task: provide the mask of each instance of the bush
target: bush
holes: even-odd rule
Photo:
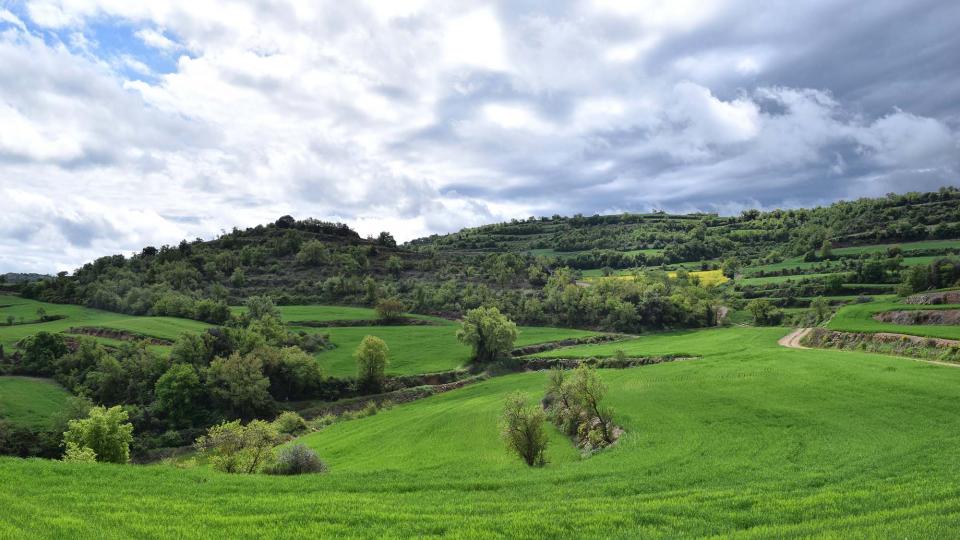
[[[207,434],[197,439],[194,446],[202,457],[207,457],[214,469],[225,473],[256,473],[268,467],[268,463],[272,455],[270,449],[281,441],[279,435],[273,424],[260,420],[254,420],[245,426],[238,421],[227,422],[210,428]]]
[[[281,434],[296,435],[307,430],[308,426],[305,420],[298,414],[292,411],[285,411],[276,418],[273,423],[276,428]]]
[[[545,414],[541,408],[536,406],[527,406],[525,394],[518,392],[508,396],[501,418],[501,429],[502,436],[510,449],[516,452],[528,466],[542,466],[546,462],[544,454],[548,443],[547,433],[544,428]]]
[[[325,463],[321,460],[316,452],[303,444],[297,444],[280,449],[276,456],[273,464],[265,470],[266,473],[277,475],[294,475],[318,473],[326,472],[327,468]]]
[[[400,318],[404,311],[404,307],[400,300],[395,298],[381,300],[375,307],[378,319],[385,321],[394,321]]]

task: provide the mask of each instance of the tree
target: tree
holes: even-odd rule
[[[322,384],[323,378],[320,365],[315,358],[296,346],[279,349],[261,349],[256,352],[262,358],[264,375],[270,380],[269,390],[275,399],[282,400],[304,399],[312,396]]]
[[[724,259],[722,266],[722,272],[724,276],[728,278],[733,279],[740,270],[741,266],[740,261],[735,258],[730,258]]]
[[[827,239],[825,239],[822,244],[820,250],[820,259],[825,260],[831,259],[833,256],[832,247],[832,243]]]
[[[274,405],[269,391],[270,381],[263,373],[261,360],[254,354],[241,355],[236,352],[226,358],[217,358],[211,364],[206,377],[207,386],[214,400],[229,414],[234,417],[249,418],[271,411]]]
[[[159,410],[167,415],[173,424],[178,427],[190,425],[198,409],[197,404],[203,393],[203,387],[195,368],[189,364],[173,364],[157,381],[155,387],[156,402]]]
[[[22,361],[22,368],[25,372],[40,375],[49,376],[53,374],[55,361],[69,352],[62,335],[43,331],[24,339],[19,346],[23,352]]]
[[[385,369],[389,362],[389,349],[383,340],[375,336],[368,336],[364,337],[354,354],[357,365],[357,372],[358,384],[362,389],[372,392],[378,392],[382,389],[385,378]]]
[[[816,323],[824,322],[829,317],[830,313],[829,301],[823,297],[816,297],[811,301],[810,310]]]
[[[388,258],[386,265],[386,268],[389,273],[394,276],[398,276],[402,273],[403,269],[403,262],[401,258],[395,255],[393,255]]]
[[[612,410],[606,407],[602,403],[607,391],[606,387],[600,379],[595,369],[582,364],[574,370],[573,375],[564,383],[567,387],[566,392],[579,408],[587,414],[588,421],[580,426],[580,438],[588,440],[595,446],[602,446],[613,442],[612,421]]]
[[[400,300],[396,298],[389,298],[379,301],[375,308],[378,319],[385,321],[394,321],[400,319],[400,318],[404,311],[404,307]]]
[[[481,363],[487,363],[509,355],[513,348],[517,335],[516,325],[505,316],[495,307],[480,307],[467,312],[459,330],[456,335],[459,341],[473,348],[474,360]]]
[[[231,284],[235,287],[239,288],[244,286],[246,282],[246,278],[245,273],[241,267],[236,267],[230,277]]]
[[[310,240],[303,244],[297,254],[296,259],[299,264],[306,266],[318,266],[324,263],[327,259],[327,250],[323,243],[318,240]]]
[[[210,360],[211,352],[203,334],[183,333],[175,342],[171,350],[170,357],[174,363],[190,364],[198,367],[207,365]]]
[[[898,295],[907,296],[914,293],[921,292],[930,288],[930,272],[928,267],[922,266],[911,266],[903,272],[903,281],[897,288]]]
[[[377,243],[382,246],[389,247],[396,247],[397,243],[392,234],[386,231],[382,231],[379,235],[377,239]]]
[[[98,462],[127,463],[129,459],[129,446],[133,439],[133,426],[128,421],[128,413],[119,406],[115,406],[108,409],[103,407],[95,407],[91,409],[87,418],[69,421],[67,430],[64,434],[64,442],[69,449],[71,444],[80,452],[85,448],[92,450]]]
[[[766,299],[762,298],[758,298],[753,300],[746,306],[752,315],[756,324],[760,325],[771,326],[778,325],[782,320],[784,314]]]
[[[272,457],[272,448],[281,441],[280,434],[271,423],[260,420],[254,420],[244,426],[238,419],[211,427],[206,435],[197,439],[194,445],[198,452],[209,461],[214,469],[222,472],[250,474],[258,472],[264,468]]]
[[[515,392],[507,397],[501,417],[501,434],[508,447],[519,455],[528,466],[542,466],[545,462],[544,454],[548,443],[548,436],[544,427],[545,415],[543,409],[537,406],[528,406],[526,396],[519,392]]]
[[[37,317],[39,321],[44,322],[47,320],[47,313],[44,307],[38,307],[36,311]]]
[[[280,318],[280,314],[275,305],[272,298],[268,296],[253,296],[248,298],[245,304],[248,309],[248,316],[253,320],[259,320],[268,317]]]

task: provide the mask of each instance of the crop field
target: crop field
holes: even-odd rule
[[[698,278],[703,286],[708,287],[725,283],[730,280],[719,270],[696,270],[694,271],[689,271],[689,276]],[[629,280],[633,279],[633,270],[624,270],[614,271],[612,275],[608,276],[603,276],[600,270],[583,271],[584,278],[588,282],[606,279],[620,279]],[[667,273],[670,278],[676,278],[678,272],[674,271],[670,271]]]
[[[63,406],[70,394],[53,380],[27,377],[0,376],[0,420],[7,420],[14,424],[41,429],[46,427],[52,416],[56,414]]]
[[[827,326],[831,330],[872,333],[883,332],[949,339],[960,339],[960,326],[940,325],[900,325],[878,321],[873,319],[874,314],[891,311],[917,310],[960,309],[960,305],[914,305],[895,302],[872,302],[872,303],[848,305],[839,310],[830,321]]]
[[[0,343],[8,350],[12,350],[17,341],[41,331],[54,332],[62,332],[70,328],[87,326],[111,328],[163,339],[174,340],[185,332],[200,332],[209,327],[206,323],[191,320],[168,317],[139,317],[109,312],[72,305],[52,304],[6,295],[0,295],[0,305],[7,305],[11,307],[0,308]],[[49,316],[60,315],[66,318],[45,322],[37,322],[5,326],[7,314],[23,313],[25,321],[31,320],[27,315],[32,314],[32,320],[36,320],[36,310],[42,307]],[[114,345],[117,341],[104,338],[95,338],[103,343]]]
[[[470,359],[471,349],[457,341],[454,325],[444,326],[386,326],[319,328],[292,328],[310,333],[323,333],[329,335],[336,348],[315,354],[326,375],[340,377],[350,377],[356,375],[356,363],[352,355],[363,338],[368,335],[377,336],[385,341],[390,350],[391,362],[386,371],[390,375],[410,375],[446,371],[458,368]],[[588,331],[540,327],[520,327],[516,347],[547,342],[573,337],[581,337],[596,334]]]
[[[775,343],[787,330],[730,328],[645,337],[634,341],[638,351],[700,353],[703,359],[621,370],[601,370],[617,422],[627,431],[616,447],[583,459],[553,430],[546,468],[528,468],[506,451],[498,436],[497,417],[506,394],[517,389],[539,399],[547,376],[541,372],[505,376],[394,408],[363,419],[340,423],[302,438],[329,463],[329,474],[283,477],[225,475],[203,468],[181,470],[166,466],[86,465],[0,457],[0,537],[138,537],[285,536],[412,536],[529,537],[584,536],[614,538],[703,536],[752,538],[809,536],[856,537],[950,537],[960,526],[959,460],[943,449],[960,445],[960,419],[949,405],[956,401],[960,370],[858,352],[783,349]]]

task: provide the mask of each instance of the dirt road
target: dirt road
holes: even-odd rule
[[[811,330],[811,328],[799,328],[779,340],[778,344],[787,348],[802,349],[808,349],[808,347],[802,346],[800,343],[801,339],[807,335]]]

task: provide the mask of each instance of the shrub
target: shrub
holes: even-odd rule
[[[539,407],[526,405],[526,395],[518,392],[507,397],[501,418],[501,433],[509,448],[518,454],[528,466],[541,466],[545,464],[545,452],[548,442],[547,432],[544,428],[545,412]]]
[[[380,301],[375,308],[378,319],[385,321],[394,321],[400,318],[404,311],[404,307],[400,300],[395,298],[388,298]]]
[[[283,475],[296,475],[326,472],[327,468],[326,464],[321,460],[316,452],[303,444],[297,444],[285,447],[279,450],[272,465],[265,470],[268,474]]]
[[[276,418],[273,423],[280,434],[296,435],[307,430],[308,426],[305,420],[298,414],[292,411],[285,411]]]

